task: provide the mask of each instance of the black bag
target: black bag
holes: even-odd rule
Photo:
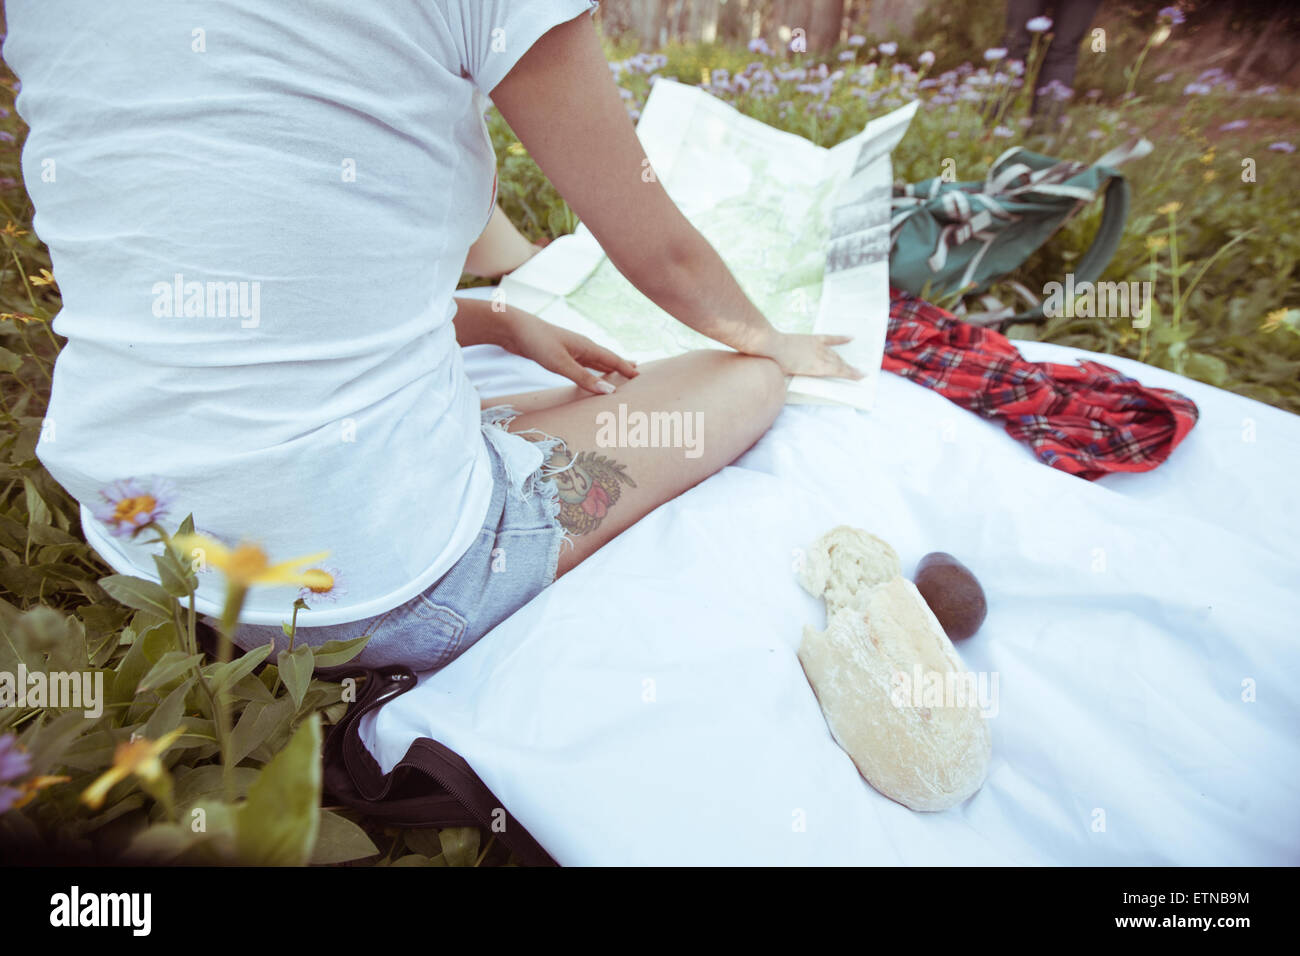
[[[334,800],[380,822],[406,828],[476,826],[491,828],[504,817],[505,830],[494,830],[499,840],[526,866],[555,866],[559,865],[506,809],[460,755],[431,738],[417,738],[391,772],[384,774],[360,737],[359,722],[365,715],[416,686],[415,672],[402,664],[375,669],[348,664],[332,668],[318,668],[315,676],[328,681],[365,677],[358,699],[350,704],[343,718],[329,730],[323,745],[323,789]]]

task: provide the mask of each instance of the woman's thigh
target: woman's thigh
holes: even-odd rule
[[[653,509],[687,490],[741,455],[767,430],[785,402],[787,379],[773,360],[718,350],[702,350],[639,366],[637,378],[606,376],[618,386],[612,395],[586,395],[568,402],[523,413],[510,424],[509,430],[529,439],[529,429],[562,439],[567,447],[556,451],[547,465],[564,469],[554,475],[562,503],[560,518],[575,547],[562,549],[556,576],[564,573]]]

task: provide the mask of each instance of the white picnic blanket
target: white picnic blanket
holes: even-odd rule
[[[1016,342],[1030,360],[1096,359],[1152,385],[1178,389],[1198,403],[1202,419],[1168,462],[1150,473],[1083,481],[1039,463],[1005,432],[925,388],[891,374],[882,374],[874,412],[826,406],[787,406],[766,436],[731,466],[653,513],[549,588],[459,659],[362,722],[362,736],[386,772],[418,735],[435,738],[463,755],[514,816],[564,865],[665,864],[1300,864],[1300,544],[1295,474],[1300,471],[1300,417],[1133,361],[1040,343]],[[795,551],[841,522],[866,529],[894,545],[909,575],[924,552],[948,550],[975,571],[988,595],[989,617],[980,633],[957,647],[969,669],[999,675],[992,768],[983,789],[960,807],[935,815],[910,811],[872,790],[832,738],[795,654],[804,623],[824,624],[823,607],[799,588],[792,570]],[[564,382],[491,346],[466,349],[466,364],[485,397]]]

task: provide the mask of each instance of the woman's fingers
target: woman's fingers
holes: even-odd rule
[[[558,367],[551,369],[570,379],[582,388],[594,394],[609,394],[615,391],[615,385],[598,376],[588,369],[576,358],[571,354],[566,352],[563,358],[558,361]]]
[[[634,363],[622,358],[612,351],[599,346],[584,337],[578,337],[582,340],[571,350],[576,358],[581,364],[600,369],[607,372],[617,372],[630,379],[639,374]]]

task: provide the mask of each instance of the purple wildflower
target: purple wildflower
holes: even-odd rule
[[[1243,129],[1249,125],[1247,120],[1242,119],[1238,119],[1219,126],[1219,131],[1231,131]]]
[[[0,736],[0,813],[7,812],[22,795],[23,791],[4,785],[15,781],[29,772],[31,768],[31,756],[18,748],[17,739],[13,733]]]
[[[1183,91],[1183,95],[1207,95],[1212,93],[1212,87],[1204,83],[1194,82],[1186,85]]]
[[[918,62],[922,67],[927,69],[933,65],[936,59],[936,55],[931,50],[927,50],[918,55]]]
[[[110,533],[119,537],[133,537],[147,524],[161,519],[166,513],[174,496],[174,488],[171,482],[164,479],[147,480],[143,481],[132,478],[115,482],[106,489],[99,491],[104,503],[91,510],[94,517],[109,528]]]
[[[1185,23],[1185,16],[1179,8],[1175,6],[1170,6],[1161,9],[1158,14],[1159,19],[1168,21],[1169,25],[1180,25]]]
[[[993,131],[993,136],[1001,138],[1009,138],[1014,136],[1014,131],[1008,127],[999,124]]]
[[[1169,72],[1158,75],[1153,81],[1160,84],[1170,82],[1174,77],[1174,73]]]
[[[1269,144],[1268,150],[1288,153],[1294,153],[1296,150],[1296,146],[1290,142],[1280,141]]]
[[[854,60],[856,55],[852,50],[846,50],[841,52],[838,56],[839,61],[846,62]]]
[[[991,62],[995,62],[1006,57],[1007,53],[1006,48],[990,48],[985,51],[984,56],[985,60]]]
[[[893,42],[886,42],[879,45],[876,49],[884,56],[893,56],[897,53],[898,47],[897,43]]]
[[[1026,30],[1033,33],[1042,33],[1048,31],[1051,27],[1053,22],[1050,17],[1044,16],[1038,16],[1029,20],[1026,24]]]
[[[848,42],[849,45],[856,48],[861,47],[866,44],[866,37],[855,34],[849,37]]]
[[[765,55],[772,55],[772,51],[764,38],[760,37],[756,37],[749,41],[748,48],[750,52]]]
[[[1039,88],[1037,92],[1039,96],[1049,96],[1059,102],[1063,102],[1068,100],[1073,97],[1074,92],[1072,88],[1066,86],[1058,80],[1053,79],[1046,86]]]

